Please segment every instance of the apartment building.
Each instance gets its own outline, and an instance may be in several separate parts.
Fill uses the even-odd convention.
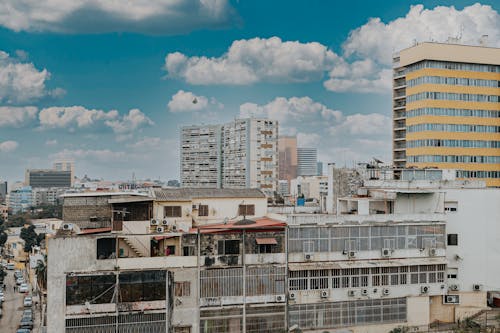
[[[268,196],[272,196],[277,189],[278,171],[278,121],[263,119],[247,118],[249,119],[238,119],[223,125],[191,126],[182,128],[181,139],[181,182],[183,187],[220,188],[238,189],[245,188],[258,188],[265,192]]]
[[[180,160],[181,166],[180,170],[181,186],[186,187],[213,188],[221,188],[221,125],[207,125],[205,126],[188,126],[182,127],[180,141],[181,148],[180,153]]]
[[[315,176],[318,174],[317,165],[317,148],[302,148],[298,147],[297,150],[297,176]]]
[[[487,186],[500,186],[500,48],[451,44],[429,43],[422,43],[401,51],[393,58],[393,163],[396,168],[414,167],[427,168],[457,169],[459,179],[485,179]]]
[[[297,176],[297,140],[296,136],[280,136],[278,140],[279,160],[279,180],[287,180],[289,184],[291,179],[295,179]]]

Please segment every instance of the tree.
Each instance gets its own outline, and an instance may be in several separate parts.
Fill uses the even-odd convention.
[[[24,250],[26,252],[30,252],[32,247],[38,245],[39,245],[38,240],[38,236],[35,231],[35,226],[31,225],[30,226],[22,228],[20,234],[20,238],[24,240],[25,241]]]
[[[8,236],[5,230],[5,223],[4,219],[0,216],[0,247],[3,247],[5,244],[7,240]]]

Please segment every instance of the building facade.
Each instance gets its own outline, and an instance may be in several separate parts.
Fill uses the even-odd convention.
[[[297,176],[315,176],[318,174],[317,165],[317,148],[297,148]]]
[[[500,48],[432,43],[423,43],[401,51],[393,60],[394,71],[393,76],[393,163],[396,168],[412,167],[427,168],[457,169],[457,176],[462,179],[484,179],[488,186],[500,186]]]
[[[289,183],[292,178],[293,179],[297,177],[297,140],[296,136],[280,136],[278,140],[279,166],[279,170],[278,174],[279,180],[287,180]]]
[[[180,158],[181,186],[186,187],[215,188],[221,188],[221,126],[217,125],[208,125],[204,126],[190,126],[182,127],[180,141],[181,149]]]
[[[0,180],[0,203],[1,203],[5,202],[7,197],[8,191],[8,185],[7,181],[4,181]]]
[[[57,171],[70,171],[71,173],[71,185],[73,185],[74,181],[75,172],[74,167],[75,169],[75,162],[72,160],[56,160],[53,164],[53,169]]]
[[[25,176],[25,184],[34,188],[54,188],[59,187],[66,188],[70,188],[72,184],[72,171],[61,171],[49,169],[27,169]]]
[[[9,197],[9,201],[8,205],[13,214],[20,212],[24,212],[28,210],[32,206],[33,202],[32,195],[32,190],[31,186],[25,186],[10,191]]]

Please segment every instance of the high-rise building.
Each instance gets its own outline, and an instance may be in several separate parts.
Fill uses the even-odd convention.
[[[72,179],[72,171],[60,171],[49,169],[26,169],[26,175],[25,184],[33,188],[44,187],[42,188],[61,187],[71,187]]]
[[[12,213],[23,212],[28,210],[32,205],[32,190],[31,186],[23,186],[25,187],[18,188],[10,191],[9,198],[9,209],[11,209]]]
[[[278,140],[279,164],[279,171],[278,176],[280,180],[286,180],[289,182],[297,177],[297,140],[296,136],[280,136]]]
[[[277,190],[278,170],[278,122],[273,120],[265,119],[248,118],[246,119],[237,119],[222,126],[222,188],[261,188],[266,194],[271,195]]]
[[[57,171],[70,171],[71,173],[71,185],[73,185],[74,179],[74,168],[75,164],[74,161],[70,160],[58,160],[53,163],[53,169]]]
[[[266,194],[271,195],[277,190],[278,168],[278,122],[272,120],[247,118],[249,119],[238,119],[223,125],[207,125],[183,127],[181,131],[181,187],[230,188],[258,188],[263,190]]]
[[[463,179],[471,178],[484,180],[488,186],[500,186],[500,48],[433,43],[423,43],[401,51],[393,58],[393,163],[396,168],[415,167],[419,168],[432,167],[443,169],[456,169],[458,178]]]
[[[7,196],[8,190],[8,186],[7,181],[4,181],[0,180],[0,203],[5,202]]]
[[[221,188],[221,125],[203,125],[201,126],[190,126],[182,127],[181,132],[180,143],[181,147],[180,152],[180,159],[181,167],[180,172],[182,187],[214,188]]]
[[[297,148],[297,176],[316,176],[318,172],[317,167],[317,148]]]

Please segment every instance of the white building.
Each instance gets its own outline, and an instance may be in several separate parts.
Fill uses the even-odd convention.
[[[318,171],[317,166],[318,168],[317,157],[317,148],[302,148],[298,147],[297,150],[297,176],[314,176],[318,175]]]
[[[201,126],[190,126],[182,127],[180,137],[180,172],[181,186],[186,187],[213,188],[221,188],[221,125],[203,125]]]

